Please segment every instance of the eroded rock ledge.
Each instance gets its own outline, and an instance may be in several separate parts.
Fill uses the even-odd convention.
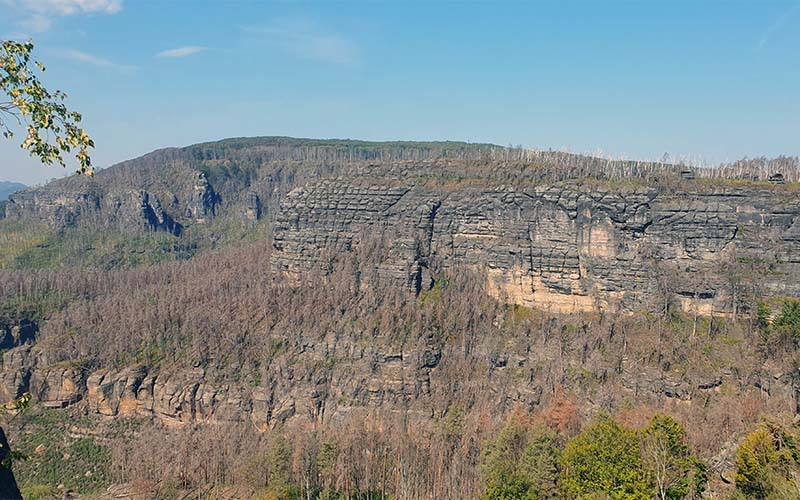
[[[388,255],[377,265],[380,278],[418,291],[431,285],[430,269],[466,266],[485,274],[491,295],[522,305],[540,307],[556,312],[603,310],[635,310],[654,297],[667,294],[687,312],[730,314],[737,308],[737,287],[731,280],[732,270],[749,268],[766,293],[800,297],[800,197],[762,187],[698,187],[687,183],[687,189],[589,187],[574,183],[520,187],[475,188],[471,187],[429,188],[422,184],[400,180],[339,178],[319,181],[294,190],[284,199],[275,227],[273,269],[293,276],[325,267],[324,258],[334,252],[349,251],[370,238],[380,237],[389,243]]]

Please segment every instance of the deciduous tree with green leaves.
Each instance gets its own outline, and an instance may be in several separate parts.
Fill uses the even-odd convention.
[[[38,158],[46,165],[57,163],[64,167],[68,166],[65,156],[73,154],[77,164],[76,172],[87,175],[93,175],[89,149],[94,147],[94,143],[84,129],[79,126],[82,118],[80,113],[68,109],[64,102],[67,96],[65,92],[57,90],[51,92],[44,87],[36,73],[45,71],[44,65],[32,59],[33,41],[21,42],[3,39],[0,43],[0,129],[6,139],[14,137],[14,128],[19,127],[25,130],[26,136],[21,144],[22,148],[29,151],[31,156]]]
[[[800,498],[800,449],[796,436],[797,429],[789,429],[772,422],[765,422],[757,429],[746,436],[737,451],[736,460],[736,482],[737,498],[764,500],[786,500]]]
[[[774,322],[773,326],[777,331],[781,332],[784,337],[793,339],[800,342],[800,301],[794,300],[786,300],[783,304],[780,313]]]
[[[483,469],[486,479],[487,489],[484,495],[484,500],[543,500],[557,497],[558,463],[558,452],[555,433],[542,424],[533,422],[523,414],[515,412],[509,418],[506,424],[497,437],[486,445],[483,458]]]
[[[638,437],[635,431],[624,427],[610,417],[601,414],[590,426],[569,442],[562,456],[561,465],[563,472],[562,491],[565,498],[576,499],[584,499],[597,498],[598,494],[607,495],[613,500],[643,500],[652,498],[652,491],[645,465],[640,454]]]
[[[657,497],[662,500],[677,500],[701,498],[707,481],[706,465],[689,450],[687,434],[680,423],[671,417],[662,415],[655,415],[651,420],[649,425],[640,432],[641,448],[642,459],[650,472],[655,485]]]

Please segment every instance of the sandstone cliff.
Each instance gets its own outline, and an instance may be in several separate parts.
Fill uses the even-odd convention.
[[[734,313],[746,291],[736,281],[737,273],[753,271],[749,283],[770,294],[800,297],[800,199],[794,192],[767,187],[717,186],[687,182],[684,186],[614,186],[570,181],[529,185],[428,187],[424,180],[399,180],[388,186],[379,176],[316,181],[294,190],[284,199],[275,226],[273,268],[294,275],[324,267],[327,254],[349,250],[371,237],[380,236],[389,240],[391,249],[379,266],[395,284],[419,291],[430,288],[435,271],[463,265],[483,272],[492,295],[520,304],[565,312],[600,310],[635,310],[660,294],[678,302],[684,310],[707,315]],[[408,172],[424,174],[422,170],[411,167]]]

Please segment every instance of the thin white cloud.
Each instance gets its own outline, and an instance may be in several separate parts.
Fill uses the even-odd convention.
[[[114,14],[118,12],[122,9],[122,0],[20,0],[20,3],[29,10],[42,14],[63,16],[72,15],[79,13],[99,13]]]
[[[48,17],[41,15],[37,14],[32,16],[19,22],[20,26],[29,31],[36,33],[41,33],[49,30],[52,26],[52,20]]]
[[[19,25],[29,31],[36,33],[48,31],[53,25],[55,20],[60,17],[84,14],[114,14],[120,11],[123,5],[123,0],[3,0],[4,4],[18,13]]]
[[[179,47],[162,51],[156,54],[156,57],[163,58],[180,58],[190,56],[201,52],[207,49],[206,47],[198,46],[182,46],[184,47]]]
[[[358,46],[352,41],[340,35],[323,31],[315,22],[305,19],[296,18],[280,20],[266,26],[246,26],[241,29],[246,33],[262,37],[268,41],[301,58],[335,64],[350,64],[356,61],[359,55]]]
[[[70,60],[104,68],[112,69],[119,72],[125,73],[129,73],[139,69],[135,66],[119,64],[104,58],[76,50],[66,50],[59,55],[64,58]]]
[[[796,13],[800,12],[800,3],[796,3],[786,11],[773,23],[765,29],[757,44],[757,49],[762,49],[767,46],[771,38],[775,33],[780,31],[784,26]]]

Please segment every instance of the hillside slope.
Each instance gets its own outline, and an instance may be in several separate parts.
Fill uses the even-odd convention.
[[[20,447],[39,457],[18,469],[23,486],[46,488],[47,479],[93,495],[111,483],[130,483],[150,498],[238,485],[257,491],[270,486],[258,472],[283,467],[288,483],[365,493],[386,488],[401,498],[477,498],[482,494],[481,453],[508,413],[518,412],[553,423],[562,443],[598,414],[611,413],[634,427],[657,412],[672,415],[683,424],[693,448],[709,464],[714,492],[729,490],[736,443],[764,418],[790,420],[798,413],[797,324],[800,274],[800,196],[795,185],[736,179],[690,179],[680,166],[618,161],[461,143],[377,143],[261,138],[229,140],[155,152],[97,173],[96,179],[67,178],[13,195],[0,226],[0,349],[0,399],[7,401],[30,391],[36,408],[21,420]]]

